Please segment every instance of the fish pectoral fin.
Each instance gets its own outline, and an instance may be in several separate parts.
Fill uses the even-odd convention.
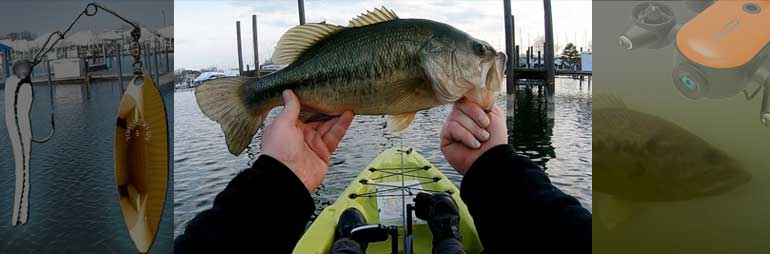
[[[296,26],[284,33],[277,43],[272,57],[272,61],[277,64],[288,65],[295,61],[304,51],[333,34],[345,28],[344,27],[322,23],[310,23],[302,25]]]
[[[299,115],[299,117],[300,121],[304,123],[313,122],[325,121],[333,118],[337,116],[334,116],[316,112],[306,111],[301,111]]]
[[[634,213],[634,210],[631,202],[613,197],[606,198],[600,198],[598,206],[599,210],[597,211],[600,220],[603,226],[608,229],[612,229],[631,218]]]
[[[399,19],[399,17],[393,11],[386,8],[383,6],[380,8],[376,8],[372,11],[368,11],[359,15],[355,18],[350,21],[348,27],[360,27],[387,21]]]
[[[403,130],[409,127],[415,116],[417,112],[411,112],[395,115],[387,115],[387,123],[388,129],[394,132],[398,132]]]

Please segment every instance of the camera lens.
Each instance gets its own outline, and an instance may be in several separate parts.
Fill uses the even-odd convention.
[[[672,74],[675,85],[680,92],[685,96],[691,99],[699,99],[705,96],[708,92],[708,81],[704,77],[704,76],[698,68],[684,61],[675,68]]]
[[[680,79],[682,82],[685,88],[689,90],[693,90],[697,89],[697,83],[690,78],[690,77],[686,75],[682,75]]]
[[[756,14],[761,12],[761,7],[755,3],[747,3],[743,5],[743,9],[746,13],[755,14]]]

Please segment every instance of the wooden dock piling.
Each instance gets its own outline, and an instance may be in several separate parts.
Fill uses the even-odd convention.
[[[515,102],[514,104],[516,87],[515,78],[515,64],[518,54],[514,55],[515,43],[514,18],[511,14],[511,0],[504,0],[504,14],[505,36],[505,43],[506,53],[508,57],[506,61],[506,115],[512,117],[515,110]],[[514,126],[510,126],[511,130]]]
[[[122,93],[123,85],[123,76],[122,69],[123,71],[122,64],[122,45],[119,43],[117,43],[115,53],[116,51],[117,69],[117,74],[119,83],[121,86],[121,91]]]
[[[239,71],[239,75],[243,73],[243,68],[242,49],[241,36],[240,21],[236,21],[236,25],[237,43],[238,57]]]
[[[304,1],[302,0],[298,0],[298,4],[299,18],[300,25],[304,25],[305,23],[305,16],[304,5]]]
[[[257,16],[256,15],[252,15],[252,21],[253,43],[254,57],[255,75],[256,77],[260,77],[260,70],[258,49],[257,20]]]
[[[520,62],[519,64],[520,58],[520,47],[521,46],[517,45],[515,47],[515,53],[514,60],[515,58],[514,65],[516,67],[520,67]]]
[[[545,15],[544,19],[545,25],[545,51],[544,55],[545,59],[546,81],[549,87],[549,91],[551,96],[554,91],[555,74],[554,65],[554,51],[553,24],[552,19],[551,0],[544,0],[544,11]]]

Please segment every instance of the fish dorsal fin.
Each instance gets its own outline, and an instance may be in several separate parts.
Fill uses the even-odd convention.
[[[350,21],[348,27],[360,27],[378,23],[393,20],[399,19],[397,15],[393,11],[388,9],[384,7],[376,8],[372,11],[368,11],[365,13],[361,14],[355,18]]]
[[[306,50],[325,38],[343,29],[345,27],[321,23],[311,23],[303,25],[295,26],[282,35],[278,42],[272,57],[273,62],[277,64],[286,65],[293,62]]]
[[[592,103],[593,108],[627,108],[627,107],[623,100],[609,93],[600,93],[593,96]]]

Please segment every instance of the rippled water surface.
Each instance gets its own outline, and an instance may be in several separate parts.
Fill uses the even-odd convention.
[[[29,222],[25,225],[11,226],[15,179],[15,169],[12,150],[5,121],[4,110],[0,112],[0,240],[0,253],[137,253],[130,238],[120,209],[115,185],[113,152],[115,119],[122,92],[119,82],[94,82],[88,91],[82,85],[56,85],[55,101],[56,123],[56,133],[48,143],[39,144],[33,143],[31,149]],[[50,131],[49,113],[49,91],[47,85],[34,85],[35,99],[32,110],[32,125],[34,136],[40,139]],[[171,190],[166,195],[165,209],[155,243],[151,249],[152,253],[171,253],[172,246]],[[165,89],[162,94],[168,115],[169,125],[173,127],[173,90]],[[0,105],[8,106],[7,102],[0,95]],[[171,175],[169,181],[174,181]]]
[[[537,89],[529,90],[522,89],[517,92],[517,122],[509,121],[518,131],[510,135],[513,143],[521,153],[544,165],[554,184],[566,192],[575,196],[587,207],[591,208],[591,94],[584,84],[581,88],[576,80],[558,79],[555,100],[555,110],[549,122],[547,105]],[[175,92],[174,159],[175,235],[181,234],[188,221],[199,212],[211,207],[214,198],[238,172],[248,167],[259,152],[258,147],[261,130],[252,142],[249,152],[237,157],[233,156],[227,152],[223,134],[218,124],[205,117],[196,104],[193,90]],[[460,183],[462,176],[449,166],[438,148],[440,130],[451,106],[446,105],[417,113],[411,127],[403,133],[392,133],[385,128],[385,118],[380,116],[356,116],[347,134],[332,157],[332,165],[321,189],[314,195],[318,211],[335,200],[348,184],[381,151],[401,144],[415,148],[456,184]],[[268,124],[280,110],[274,110],[267,119]],[[497,104],[505,109],[505,99],[501,96]]]

